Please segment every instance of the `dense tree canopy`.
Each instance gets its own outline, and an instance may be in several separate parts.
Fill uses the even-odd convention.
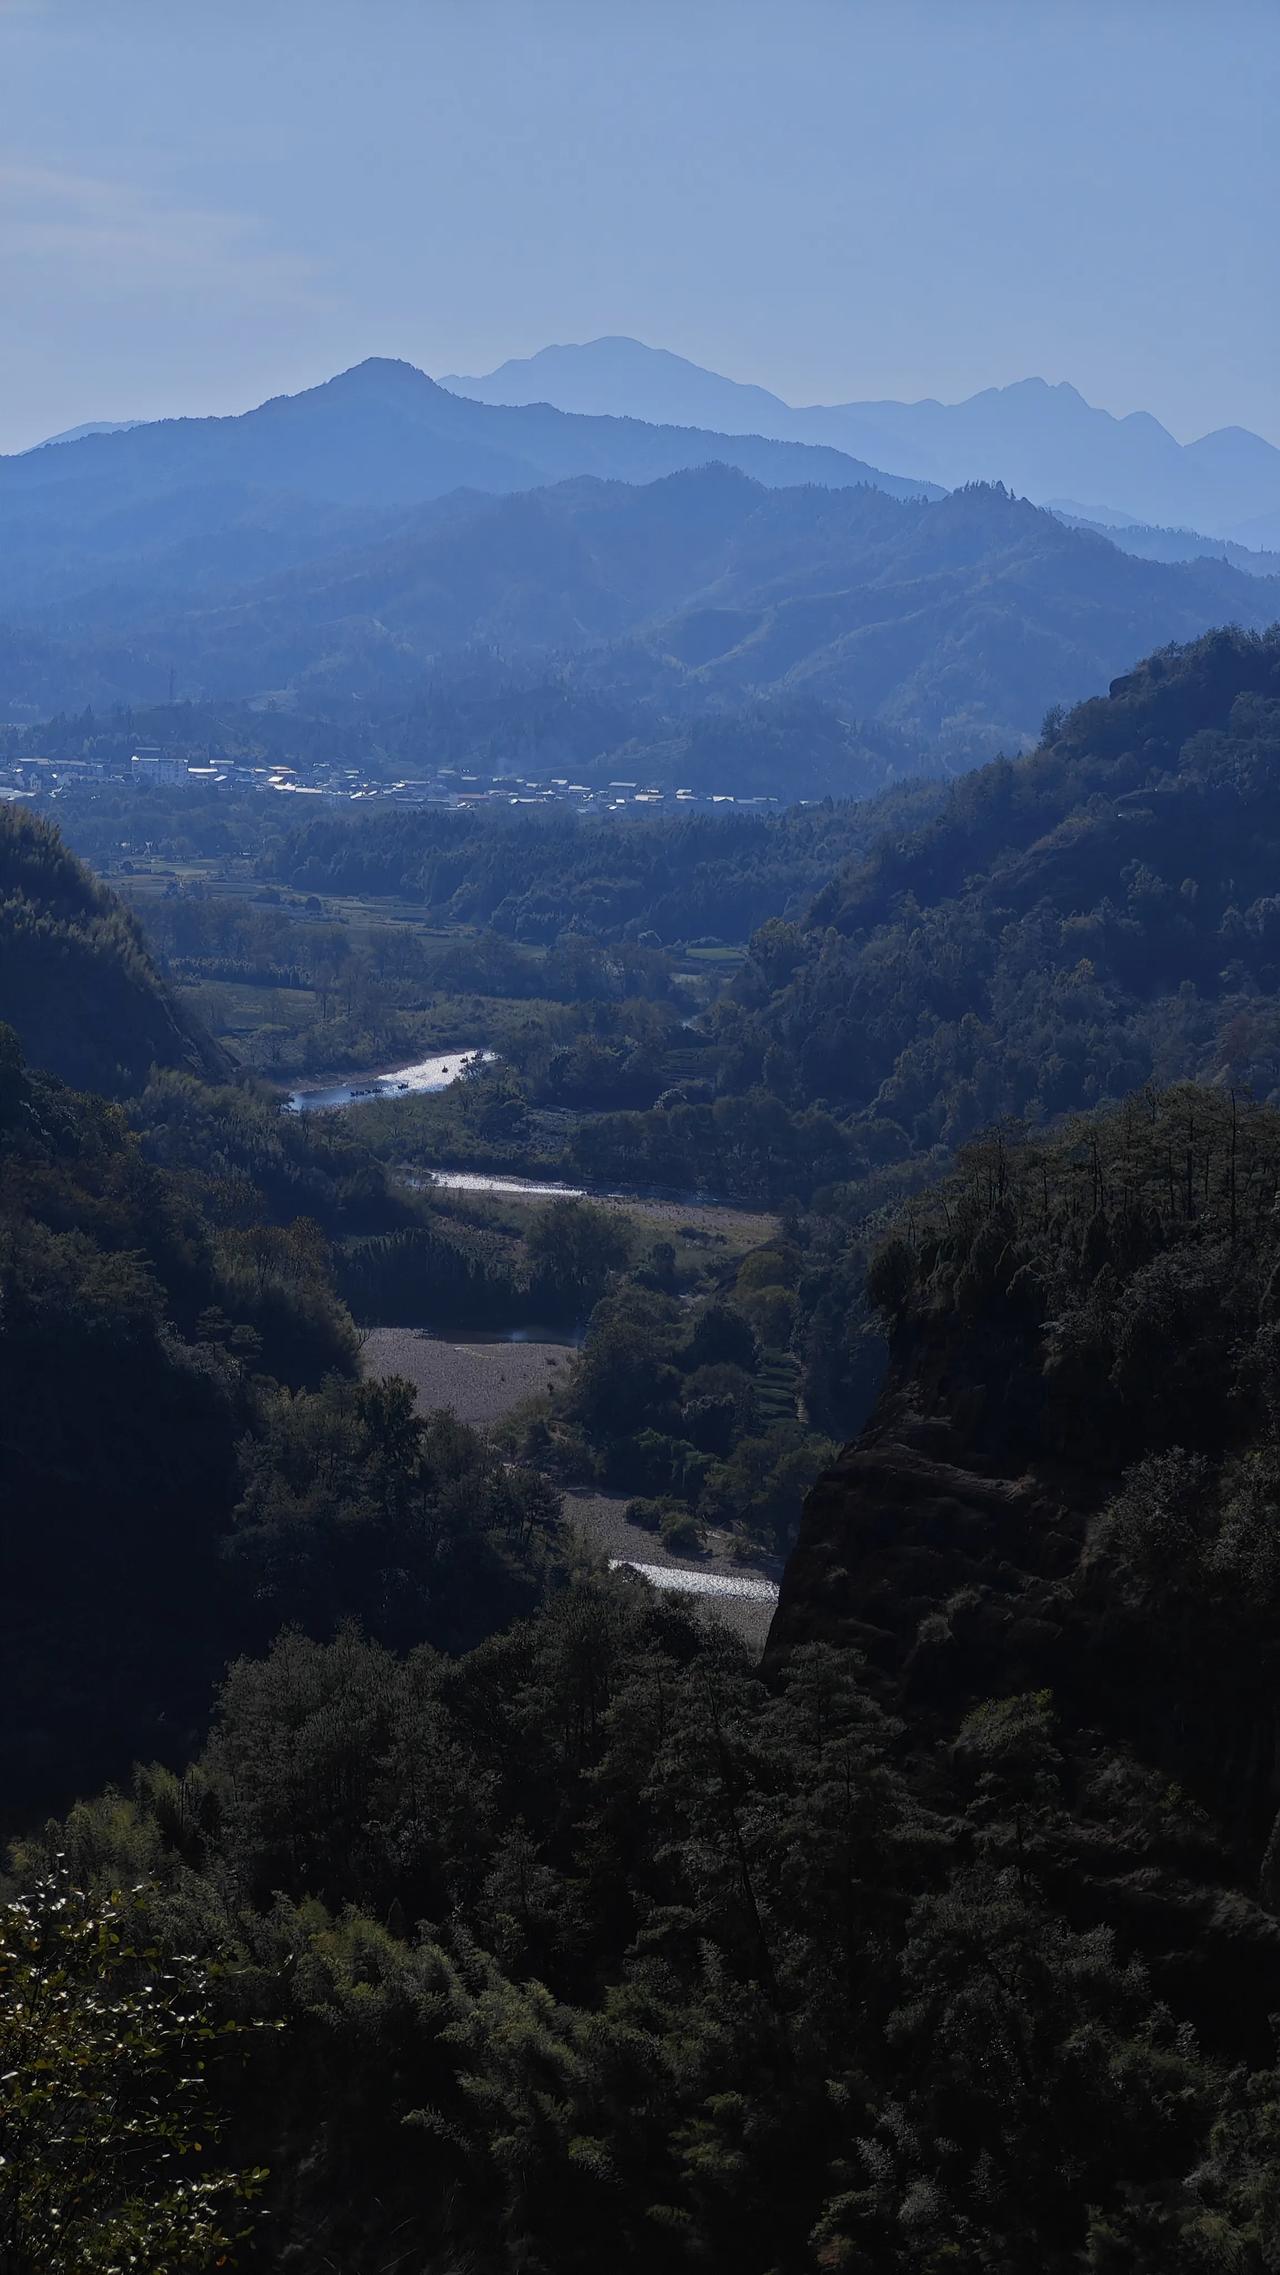
[[[0,801],[0,964],[3,970],[3,1012],[32,1061],[84,1087],[117,1097],[140,1088],[153,1064],[217,1073],[226,1063],[209,1039],[183,1020],[172,995],[158,978],[137,926],[122,907],[64,848],[56,831],[38,817]]]

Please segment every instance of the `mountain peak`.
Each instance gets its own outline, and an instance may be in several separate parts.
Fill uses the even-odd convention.
[[[448,389],[490,404],[548,401],[560,409],[823,445],[897,475],[953,488],[975,479],[1002,479],[1013,492],[1039,503],[1067,497],[1078,502],[1081,517],[1203,530],[1208,535],[1229,535],[1263,507],[1268,525],[1280,509],[1280,450],[1240,428],[1224,428],[1184,447],[1147,409],[1120,415],[1092,402],[1071,382],[1034,373],[959,400],[855,400],[799,406],[627,335],[607,335],[585,343],[549,347],[526,359],[513,359],[485,378],[444,380]]]
[[[418,367],[404,359],[371,355],[334,376],[322,385],[353,389],[371,386],[385,387],[389,385],[416,390],[427,389],[437,393],[443,392],[436,381]]]
[[[134,420],[119,421],[91,421],[56,433],[31,447],[35,449],[45,449],[94,437],[126,432],[144,422]]]

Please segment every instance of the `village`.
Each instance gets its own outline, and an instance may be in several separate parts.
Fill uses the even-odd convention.
[[[163,746],[145,745],[121,761],[89,757],[0,756],[0,802],[42,805],[129,783],[142,797],[159,788],[203,796],[262,792],[326,805],[473,808],[560,806],[589,815],[679,811],[687,809],[775,809],[783,802],[776,797],[678,787],[671,790],[635,779],[589,784],[559,776],[485,775],[447,764],[399,779],[383,779],[353,767],[342,768],[306,763],[248,763],[228,757],[202,757]]]

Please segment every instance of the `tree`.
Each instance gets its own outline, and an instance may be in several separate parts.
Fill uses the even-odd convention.
[[[534,1289],[555,1315],[582,1313],[602,1294],[610,1273],[627,1262],[628,1243],[615,1215],[583,1200],[569,1198],[555,1201],[533,1221],[527,1236],[527,1248]]]
[[[228,2265],[249,2204],[266,2175],[221,2170],[214,2159],[221,2125],[206,2059],[217,2034],[209,1974],[196,1961],[164,1954],[151,1943],[145,1900],[141,1892],[94,1901],[57,1872],[0,1909],[0,2265],[7,2275],[164,2275]]]

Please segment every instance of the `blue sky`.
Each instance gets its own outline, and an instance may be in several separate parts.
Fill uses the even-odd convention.
[[[801,401],[933,394],[948,399],[1032,373],[1073,382],[1108,409],[1152,409],[1181,437],[1237,422],[1280,440],[1280,322],[1275,217],[1280,189],[1280,6],[1272,0],[680,0],[103,0],[0,0],[0,448],[14,449],[79,420],[238,409],[379,352],[435,370],[481,370],[550,342],[625,331]]]

